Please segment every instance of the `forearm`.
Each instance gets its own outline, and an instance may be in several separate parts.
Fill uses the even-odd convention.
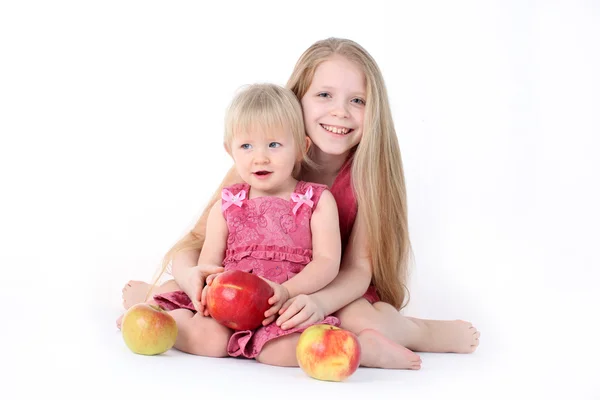
[[[311,294],[316,292],[323,288],[334,280],[339,270],[339,262],[326,258],[321,258],[319,259],[315,259],[305,266],[303,270],[292,278],[282,284],[288,291],[291,299],[292,298],[300,294]]]
[[[187,285],[187,280],[189,269],[197,265],[200,253],[200,249],[192,249],[177,253],[172,262],[172,273],[175,281],[183,290]]]
[[[368,289],[371,279],[371,274],[369,270],[358,268],[346,268],[341,269],[333,281],[323,289],[311,295],[315,301],[322,306],[325,315],[331,315],[348,304],[362,296]]]

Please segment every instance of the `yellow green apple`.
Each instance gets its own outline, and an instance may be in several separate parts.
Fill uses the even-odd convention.
[[[311,377],[319,380],[340,382],[346,379],[354,373],[360,365],[361,347],[357,336],[352,332],[327,324],[316,324],[304,330],[299,338],[296,350],[296,357],[299,365],[304,372]]]
[[[139,303],[129,308],[125,313],[122,320],[121,325],[122,336],[128,348],[134,353],[144,355],[156,355],[161,354],[173,347],[178,333],[178,329],[175,320],[163,309],[158,306],[144,303]]]

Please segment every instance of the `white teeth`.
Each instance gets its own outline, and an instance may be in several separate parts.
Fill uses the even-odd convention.
[[[321,126],[325,129],[333,133],[346,135],[345,134],[349,133],[350,129],[346,128],[338,128],[322,124]]]

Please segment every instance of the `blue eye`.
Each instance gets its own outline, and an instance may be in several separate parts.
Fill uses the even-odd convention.
[[[243,144],[239,147],[242,149],[246,150],[251,148],[252,146],[249,144]]]
[[[325,92],[320,92],[322,93],[318,93],[317,96],[320,97],[326,98],[327,97],[331,97],[331,95],[329,93]]]
[[[355,98],[351,100],[353,102],[357,104],[364,105],[367,103],[362,99],[358,98]]]
[[[280,143],[276,142],[271,142],[270,144],[269,142],[269,147],[272,148],[276,148],[282,146]]]

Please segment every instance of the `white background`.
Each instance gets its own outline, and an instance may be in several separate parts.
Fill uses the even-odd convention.
[[[598,355],[598,240],[600,97],[600,4],[592,1],[399,1],[304,1],[296,3],[259,1],[222,3],[137,1],[67,2],[2,2],[0,6],[0,236],[0,296],[5,314],[0,323],[0,338],[3,345],[2,387],[14,398],[29,391],[85,391],[86,395],[179,393],[188,396],[205,391],[221,393],[223,388],[248,395],[253,389],[288,397],[318,393],[363,398],[381,390],[413,398],[488,398],[568,395],[572,398],[600,398]],[[121,288],[128,279],[150,280],[165,253],[194,222],[230,164],[222,146],[223,114],[235,90],[244,84],[263,81],[285,84],[302,52],[315,41],[331,36],[351,38],[365,47],[378,62],[386,82],[402,152],[408,191],[410,232],[415,256],[410,285],[412,301],[404,314],[426,318],[471,320],[482,332],[480,349],[472,355],[422,354],[423,370],[416,372],[360,369],[345,386],[321,385],[298,372],[227,360],[210,360],[174,353],[165,358],[141,358],[128,353],[113,323],[120,313]]]

